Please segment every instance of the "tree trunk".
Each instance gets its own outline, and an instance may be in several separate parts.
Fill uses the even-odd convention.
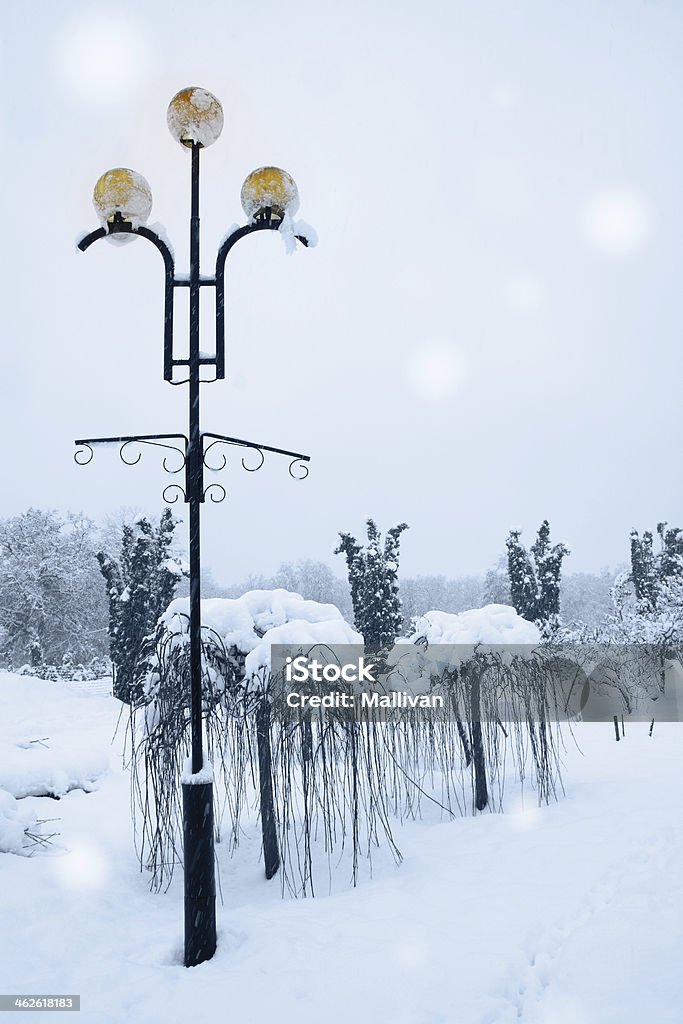
[[[265,874],[267,879],[273,878],[280,865],[280,858],[277,835],[272,778],[272,758],[270,740],[270,709],[267,699],[263,697],[256,713],[256,728],[259,770],[260,792],[260,804]]]
[[[470,746],[466,731],[462,720],[458,717],[456,720],[457,728],[460,740],[464,751],[466,767],[470,766],[472,759],[472,755]]]
[[[485,757],[481,719],[480,681],[477,673],[472,679],[470,685],[471,735],[471,745],[475,784],[475,806],[478,812],[486,808],[488,800]]]

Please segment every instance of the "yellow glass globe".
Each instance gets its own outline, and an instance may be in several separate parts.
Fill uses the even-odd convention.
[[[276,167],[262,167],[251,172],[244,181],[241,191],[241,202],[245,213],[249,218],[253,218],[266,208],[270,208],[273,214],[281,218],[288,212],[293,215],[298,208],[299,202],[298,189],[292,177],[285,171]]]
[[[128,168],[115,168],[106,172],[98,179],[93,192],[93,203],[97,214],[102,223],[112,222],[117,212],[126,221],[131,221],[134,227],[146,222],[152,209],[152,194],[149,184],[143,176]]]
[[[195,87],[188,87],[179,91],[170,102],[167,111],[167,122],[170,133],[183,145],[189,147],[195,143],[205,148],[217,140],[223,128],[224,120],[222,107],[218,99],[208,91]]]

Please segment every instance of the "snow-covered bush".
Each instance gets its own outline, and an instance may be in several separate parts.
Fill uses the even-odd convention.
[[[236,598],[202,601],[203,694],[207,760],[215,767],[228,840],[236,845],[245,808],[253,801],[260,808],[266,876],[281,868],[282,884],[295,894],[313,892],[313,849],[318,836],[330,858],[351,845],[354,879],[362,856],[384,841],[400,860],[390,826],[391,817],[420,814],[421,800],[435,801],[428,792],[440,778],[438,804],[444,814],[467,813],[466,787],[470,778],[474,807],[500,806],[508,745],[521,777],[529,773],[541,800],[550,798],[557,777],[556,736],[551,730],[541,669],[520,674],[520,665],[495,653],[490,645],[522,645],[527,654],[541,642],[540,630],[506,606],[491,606],[457,615],[434,611],[421,618],[415,631],[381,660],[380,684],[390,691],[398,659],[430,657],[430,673],[438,665],[438,684],[451,700],[445,712],[411,718],[399,712],[373,722],[354,715],[303,712],[291,719],[271,715],[273,695],[278,683],[271,664],[271,644],[291,644],[310,655],[335,644],[363,646],[363,639],[332,605],[319,604],[283,590],[257,590]],[[176,599],[162,616],[155,639],[146,646],[139,683],[140,697],[133,708],[134,788],[142,815],[140,858],[152,871],[155,888],[168,882],[179,853],[179,785],[190,749],[189,690],[189,600]],[[518,722],[507,728],[500,719],[498,704],[505,698],[517,700]],[[450,663],[439,666],[433,652],[441,646],[450,652]],[[498,799],[489,791],[498,785]]]
[[[275,787],[277,799],[296,803],[297,797],[285,780],[292,769],[294,728],[285,738],[285,726],[271,722],[269,710],[271,697],[270,658],[271,644],[298,644],[307,649],[320,644],[362,644],[362,637],[346,622],[335,606],[302,599],[300,595],[278,589],[251,591],[236,599],[211,599],[202,601],[202,685],[207,757],[216,768],[225,794],[230,841],[236,844],[250,780],[260,777],[261,812],[264,828],[275,821],[274,814],[264,814],[263,798]],[[142,821],[140,857],[153,870],[153,884],[157,889],[169,881],[178,852],[179,783],[191,745],[190,727],[189,598],[173,600],[161,618],[155,637],[144,646],[136,683],[140,696],[132,707],[132,738],[134,749],[134,791],[140,798]],[[271,849],[282,849],[289,840],[281,813],[278,822],[281,832],[279,843],[273,833],[263,836],[266,860]],[[271,864],[273,874],[281,859],[278,852]]]
[[[448,721],[439,724],[443,732],[442,744],[450,750],[449,729],[455,726],[466,766],[471,770],[474,808],[480,811],[490,804],[492,782],[504,782],[507,744],[521,779],[528,775],[530,762],[533,782],[540,798],[547,801],[554,793],[558,772],[558,713],[553,697],[552,667],[541,652],[542,632],[538,625],[524,619],[510,606],[493,604],[454,615],[434,610],[416,620],[412,634],[399,642],[393,653],[393,674],[423,681],[430,690],[446,695],[448,711]]]
[[[658,545],[655,549],[653,532],[645,531],[642,536],[634,529],[630,537],[630,568],[618,574],[611,591],[612,609],[599,624],[590,628],[582,623],[572,623],[558,628],[553,638],[556,643],[577,645],[583,648],[586,670],[598,694],[608,702],[614,714],[631,713],[665,694],[668,670],[673,662],[683,666],[683,530],[667,528],[667,524],[662,522],[657,525]],[[657,708],[651,705],[653,717]]]
[[[15,671],[19,675],[30,676],[48,681],[89,681],[98,680],[110,675],[112,670],[110,660],[105,657],[93,657],[87,665],[80,663],[75,664],[70,656],[66,655],[59,665],[38,663],[39,664],[24,664]]]

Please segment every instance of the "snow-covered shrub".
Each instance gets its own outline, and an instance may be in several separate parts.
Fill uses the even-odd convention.
[[[272,722],[269,713],[271,696],[270,645],[292,643],[309,648],[318,644],[362,644],[362,640],[333,605],[304,600],[300,595],[278,589],[251,591],[236,599],[211,599],[202,601],[202,684],[207,756],[218,772],[225,795],[230,841],[236,845],[250,782],[267,771],[278,800],[295,803],[300,795],[289,788],[288,780],[297,757],[297,730]],[[142,652],[136,684],[140,696],[132,707],[132,739],[134,750],[134,787],[142,815],[140,857],[153,870],[153,887],[160,888],[170,880],[174,863],[179,857],[179,783],[191,746],[190,719],[189,598],[174,599],[161,617],[156,635],[148,640]],[[279,849],[290,840],[284,823],[288,815],[280,813],[278,825],[281,829]]]
[[[29,676],[49,681],[89,681],[98,680],[111,675],[112,670],[110,661],[104,657],[93,657],[87,665],[81,663],[75,664],[70,656],[65,656],[60,665],[37,663],[39,664],[25,664],[16,669],[16,674]]]
[[[540,799],[547,801],[554,793],[558,776],[557,711],[553,698],[551,665],[542,653],[543,636],[539,626],[522,618],[512,607],[494,604],[455,615],[434,610],[416,620],[412,634],[399,642],[393,653],[394,673],[414,679],[423,679],[428,688],[447,697],[448,714],[439,726],[443,734],[439,742],[446,750],[451,748],[450,732],[455,728],[466,766],[471,770],[474,808],[480,811],[490,804],[492,783],[504,784],[506,752],[508,746],[520,778],[525,779],[531,765],[532,780]]]
[[[214,764],[229,842],[237,844],[244,810],[252,800],[260,809],[265,867],[268,878],[280,867],[282,884],[294,893],[313,893],[313,852],[317,839],[331,858],[350,846],[354,880],[360,858],[384,841],[400,860],[390,824],[392,817],[419,816],[423,801],[436,802],[444,814],[467,813],[466,785],[471,777],[475,807],[500,806],[508,746],[521,776],[529,773],[541,799],[550,799],[557,779],[557,738],[551,729],[541,666],[520,675],[520,664],[490,652],[490,645],[523,645],[527,654],[541,643],[539,627],[520,618],[511,607],[491,606],[457,615],[431,611],[419,621],[417,630],[384,658],[380,684],[390,690],[397,660],[424,657],[428,647],[434,671],[434,648],[442,645],[460,660],[441,667],[435,682],[451,700],[445,712],[409,717],[397,711],[378,721],[331,712],[320,715],[308,711],[285,721],[270,713],[277,682],[270,661],[271,644],[293,644],[310,655],[335,644],[363,645],[363,640],[334,607],[307,600],[283,590],[258,590],[237,598],[202,601],[203,694],[207,760]],[[153,885],[158,888],[170,881],[173,865],[181,858],[179,784],[190,751],[189,686],[189,600],[177,599],[162,616],[155,639],[147,644],[139,685],[141,696],[133,709],[134,789],[142,815],[140,858],[153,872]],[[516,702],[519,721],[507,728],[499,717],[505,700]],[[438,800],[428,794],[439,778]],[[497,802],[486,786],[500,790]]]

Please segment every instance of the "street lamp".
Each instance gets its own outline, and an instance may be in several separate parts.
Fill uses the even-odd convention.
[[[288,456],[290,475],[301,480],[308,475],[309,456],[200,429],[200,384],[225,378],[225,265],[227,256],[238,240],[256,231],[287,229],[290,237],[307,246],[316,240],[293,226],[291,219],[299,200],[294,179],[277,167],[258,168],[245,179],[241,197],[249,223],[231,232],[219,246],[213,277],[200,276],[199,162],[201,150],[217,140],[224,124],[221,103],[205,89],[187,88],[177,93],[168,106],[167,122],[172,135],[191,152],[190,276],[176,276],[173,253],[161,235],[145,226],[152,206],[151,190],[144,177],[127,168],[115,168],[102,175],[95,186],[93,201],[102,226],[79,240],[78,249],[85,251],[100,238],[124,242],[136,236],[149,240],[160,252],[165,266],[164,379],[174,385],[189,385],[189,434],[130,435],[76,440],[75,460],[80,466],[90,463],[96,445],[118,444],[120,457],[129,466],[139,461],[140,453],[130,458],[130,446],[143,444],[172,450],[180,456],[181,464],[173,469],[164,457],[164,470],[184,473],[184,487],[171,483],[163,491],[164,500],[173,503],[181,497],[189,506],[190,600],[190,669],[191,775],[183,784],[185,966],[192,966],[211,958],[216,949],[213,799],[212,774],[204,765],[202,727],[200,508],[208,493],[212,501],[222,501],[227,494],[220,483],[204,484],[204,469],[221,470],[227,463],[225,456],[220,466],[212,465],[206,458],[209,449],[221,445],[255,451],[259,463],[250,467],[242,457],[243,468],[253,471],[262,467],[266,452]],[[214,355],[200,352],[200,288],[213,287],[216,294],[216,339]],[[174,357],[174,297],[176,288],[189,288],[189,358]],[[207,381],[199,377],[203,366],[213,368],[215,375]]]

